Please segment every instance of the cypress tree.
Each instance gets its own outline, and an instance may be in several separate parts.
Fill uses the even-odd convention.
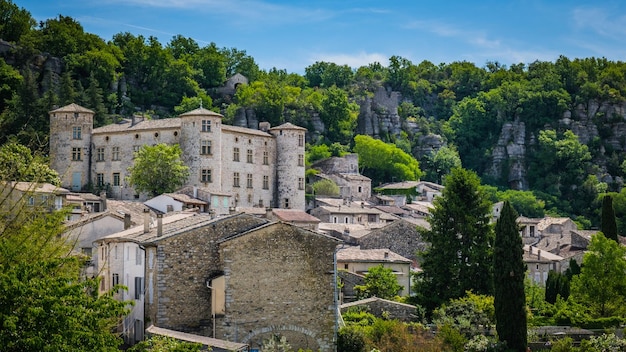
[[[423,271],[419,276],[420,281],[417,288],[420,304],[430,311],[447,300],[462,297],[470,290],[477,294],[493,295],[493,228],[490,223],[491,205],[487,196],[480,187],[480,179],[473,171],[455,168],[446,178],[442,195],[434,200],[435,207],[429,220],[431,229],[422,233],[424,239],[432,245],[422,255],[421,267]]]
[[[494,250],[494,287],[495,291],[494,300],[497,333],[500,340],[506,342],[509,349],[514,351],[525,352],[527,347],[527,322],[525,306],[524,280],[526,273],[526,266],[523,261],[523,245],[516,221],[518,215],[507,200],[495,227],[496,236]]]
[[[619,243],[617,235],[617,227],[614,210],[612,202],[612,197],[609,195],[605,195],[603,199],[602,207],[601,224],[601,231],[604,235],[606,237],[615,241]]]

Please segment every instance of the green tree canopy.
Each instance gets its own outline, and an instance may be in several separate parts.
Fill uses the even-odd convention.
[[[340,191],[339,187],[335,182],[330,179],[323,179],[312,184],[311,189],[312,193],[317,196],[323,196],[336,197],[340,195]]]
[[[382,263],[381,265],[370,267],[365,275],[365,279],[364,285],[356,285],[354,289],[358,297],[361,298],[376,297],[384,299],[392,299],[397,295],[402,288],[393,272],[393,269],[384,267]]]
[[[505,201],[499,218],[495,226],[495,240],[493,264],[494,268],[494,301],[496,321],[496,328],[499,340],[505,342],[510,350],[521,352],[525,352],[527,347],[527,338],[526,307],[524,287],[524,280],[526,276],[526,266],[523,260],[523,245],[516,220],[518,215],[509,202]]]
[[[463,169],[453,169],[444,182],[445,187],[441,197],[435,198],[429,221],[431,229],[423,232],[423,239],[430,243],[430,247],[422,253],[421,267],[424,271],[418,276],[419,282],[417,287],[420,304],[431,310],[450,299],[462,297],[467,290],[479,294],[493,294],[493,256],[492,252],[494,237],[490,222],[491,212],[491,204],[480,186],[480,180],[474,172]]]
[[[165,193],[172,192],[185,183],[189,174],[188,168],[181,159],[182,151],[179,145],[158,144],[154,146],[143,145],[136,154],[134,165],[129,168],[129,184],[134,187],[139,192],[145,192],[155,196]]]
[[[593,236],[584,256],[580,274],[571,279],[571,291],[569,299],[588,307],[593,317],[602,317],[617,316],[625,314],[626,293],[626,248],[606,237],[600,233]]]
[[[372,184],[394,181],[418,180],[422,174],[417,160],[394,145],[373,138],[365,135],[359,135],[354,138],[355,144],[353,149],[359,156],[359,165],[361,169],[361,173],[372,179]]]
[[[60,186],[60,179],[58,173],[50,168],[47,161],[41,156],[37,154],[33,155],[31,151],[26,147],[15,142],[10,142],[0,147],[0,181],[14,181],[37,182],[45,182]]]

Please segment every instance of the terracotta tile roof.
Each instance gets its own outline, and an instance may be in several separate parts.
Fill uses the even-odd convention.
[[[169,196],[175,200],[186,204],[201,205],[207,205],[208,203],[204,201],[194,198],[185,194],[179,193],[166,193],[165,195]]]
[[[310,222],[319,223],[320,221],[319,219],[301,210],[289,209],[272,209],[272,211],[277,218],[282,221],[289,222]]]
[[[92,110],[86,108],[74,103],[67,105],[53,110],[48,113],[72,112],[79,112],[90,113],[94,114],[96,113]]]
[[[270,130],[277,130],[281,129],[283,130],[288,129],[297,130],[301,130],[305,131],[308,129],[298,126],[288,122],[278,126],[270,128]]]
[[[8,183],[2,181],[3,187],[12,187],[16,190],[23,192],[50,193],[48,194],[67,194],[71,191],[52,184],[46,183],[22,182],[12,182]]]
[[[149,130],[176,129],[181,127],[181,118],[164,118],[166,119],[147,120],[139,121],[133,125],[130,120],[124,120],[120,123],[112,124],[96,128],[91,132],[94,134],[114,133],[134,131]]]
[[[247,134],[260,136],[267,137],[272,137],[272,135],[263,131],[254,129],[236,126],[228,125],[224,125],[223,123],[222,127],[222,131],[225,132],[230,132],[240,134]]]
[[[223,118],[223,115],[220,114],[202,107],[187,112],[180,115],[179,116],[179,117],[198,116],[210,116]]]
[[[340,249],[337,253],[337,262],[374,262],[405,263],[411,263],[411,260],[400,255],[388,249],[361,249],[357,246]]]
[[[421,183],[418,181],[402,181],[404,182],[386,184],[379,187],[374,187],[377,189],[383,190],[390,189],[408,189],[415,188]]]

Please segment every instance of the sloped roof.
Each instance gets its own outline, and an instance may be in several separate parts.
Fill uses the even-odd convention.
[[[374,187],[378,190],[397,189],[408,189],[415,188],[421,183],[418,181],[402,181],[404,182],[392,183],[386,184],[378,187]]]
[[[351,247],[343,248],[337,252],[337,262],[369,262],[392,263],[411,263],[412,261],[388,249],[362,249],[358,246]]]
[[[12,182],[8,183],[8,186],[13,188],[16,190],[27,193],[30,192],[42,193],[55,194],[67,194],[71,191],[49,183],[44,183],[26,182],[20,181],[22,182]],[[7,182],[2,182],[4,188],[7,186]]]
[[[92,110],[86,108],[74,103],[72,103],[65,106],[49,111],[49,113],[71,112],[79,112],[95,114],[96,113]]]
[[[286,130],[284,129],[299,130],[305,131],[308,129],[298,126],[288,122],[278,126],[270,128],[270,130]]]
[[[223,115],[207,109],[201,107],[184,113],[179,115],[179,117],[184,118],[182,117],[197,116],[210,116],[223,118]]]
[[[131,121],[126,119],[118,123],[111,124],[94,129],[92,133],[97,134],[123,132],[135,131],[150,130],[173,129],[180,128],[181,124],[181,118],[164,118],[166,119],[144,120],[132,124]]]
[[[243,127],[222,124],[222,132],[229,132],[243,134],[247,134],[260,136],[267,137],[272,137],[272,135],[267,133],[260,130]]]
[[[301,210],[293,209],[272,209],[273,214],[281,221],[290,222],[300,222],[319,223],[320,221],[319,219]]]
[[[246,344],[229,341],[198,335],[162,328],[151,325],[146,330],[147,333],[157,335],[173,338],[178,340],[201,344],[205,346],[209,346],[229,351],[248,351],[248,345]]]
[[[207,205],[208,203],[199,199],[195,198],[192,197],[182,193],[166,193],[165,195],[169,196],[175,200],[186,204],[199,205]]]

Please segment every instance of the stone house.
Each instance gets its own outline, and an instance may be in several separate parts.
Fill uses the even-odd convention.
[[[523,259],[527,267],[527,274],[530,280],[537,284],[544,285],[547,279],[549,271],[561,272],[561,262],[563,261],[563,257],[532,247],[534,246],[525,245]]]
[[[329,223],[352,224],[359,224],[363,225],[372,224],[377,224],[381,223],[381,215],[384,213],[379,210],[363,206],[357,206],[352,203],[348,203],[344,205],[334,206],[320,206],[310,210],[310,214],[318,218],[323,222]]]
[[[362,249],[357,246],[352,246],[340,249],[337,253],[337,268],[343,270],[360,275],[365,276],[370,268],[382,265],[386,268],[392,269],[398,281],[398,283],[402,288],[397,295],[404,296],[410,295],[411,289],[411,260],[391,251],[387,249]]]
[[[165,213],[177,211],[181,211],[185,209],[197,209],[201,212],[208,212],[208,203],[199,199],[183,194],[171,193],[167,193],[152,198],[144,202],[145,205],[161,213]]]
[[[19,206],[27,207],[36,211],[42,211],[49,212],[61,209],[67,205],[67,197],[70,192],[67,189],[47,183],[23,182],[10,182],[2,181],[0,184],[0,206],[10,205],[13,209]]]
[[[400,219],[382,228],[374,229],[370,232],[359,239],[358,243],[361,249],[387,249],[411,260],[413,267],[417,267],[417,252],[425,250],[429,244],[422,239],[422,237],[416,225],[404,219]]]
[[[340,190],[340,198],[352,201],[363,201],[368,200],[371,196],[371,179],[359,173],[358,164],[358,154],[347,154],[342,157],[333,157],[318,161],[312,164],[311,168],[321,171],[306,182],[311,183],[323,179],[330,179],[338,185]]]
[[[99,190],[105,190],[113,199],[147,199],[146,194],[139,194],[127,184],[128,168],[134,164],[134,153],[144,145],[165,144],[179,144],[183,152],[183,162],[189,167],[190,175],[184,185],[190,187],[197,186],[203,195],[211,195],[202,200],[219,210],[237,206],[250,206],[282,208],[305,209],[304,146],[306,129],[288,123],[271,128],[267,122],[260,123],[261,130],[226,125],[222,124],[222,115],[203,108],[196,109],[174,118],[151,120],[135,118],[93,129],[93,111],[75,104],[66,106],[50,111],[50,153],[51,167],[62,175],[62,185],[74,191],[85,190],[90,185]]]
[[[136,310],[133,316],[125,319],[124,332],[128,339],[136,339],[142,328],[151,324],[161,328],[196,334],[249,345],[253,348],[259,348],[264,340],[275,334],[287,337],[292,347],[326,351],[333,350],[335,339],[335,279],[333,267],[335,250],[339,240],[292,225],[243,214],[236,214],[215,218],[205,213],[190,214],[178,213],[157,221],[157,226],[132,228],[99,241],[99,249],[108,261],[102,261],[103,292],[110,288],[116,277],[130,283],[143,281],[145,290],[129,289],[127,294],[142,301],[144,311]],[[112,263],[116,246],[125,256],[123,261],[118,255],[117,264]]]
[[[269,209],[266,214],[266,218],[267,218],[273,221],[279,221],[314,231],[318,231],[320,221],[319,219],[305,212],[300,210],[288,209]]]

